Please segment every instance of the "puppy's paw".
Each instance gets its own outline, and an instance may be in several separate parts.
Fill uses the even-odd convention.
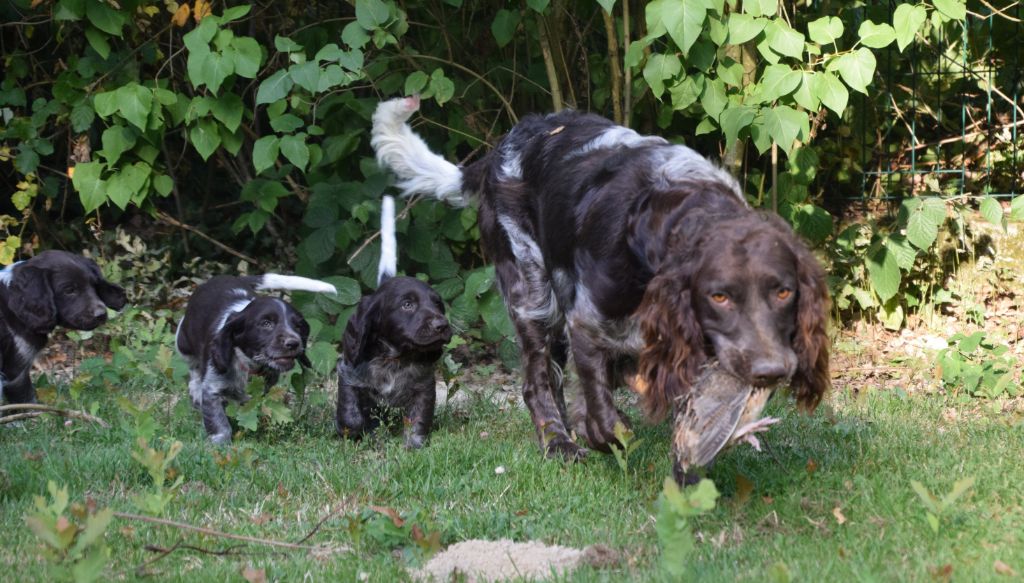
[[[571,463],[581,461],[586,458],[589,453],[587,449],[578,445],[570,439],[558,437],[551,440],[544,447],[544,453],[546,458],[551,459],[555,459]]]
[[[577,429],[585,438],[590,447],[604,453],[611,453],[611,445],[621,449],[625,448],[616,435],[615,428],[620,424],[627,430],[631,427],[627,418],[616,410],[614,415],[601,418],[588,417]]]
[[[427,442],[427,438],[426,436],[414,433],[409,433],[405,435],[404,444],[404,448],[410,450],[419,449],[425,446]]]

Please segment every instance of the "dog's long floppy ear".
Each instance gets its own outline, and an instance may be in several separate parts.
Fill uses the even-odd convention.
[[[633,386],[641,395],[645,412],[652,421],[660,421],[670,411],[675,399],[688,391],[699,367],[705,361],[703,333],[692,305],[691,294],[688,283],[690,279],[685,270],[671,269],[656,274],[647,285],[643,299],[637,313],[645,344],[638,358],[638,372]]]
[[[796,242],[794,251],[798,262],[797,270],[798,282],[797,328],[792,345],[798,359],[797,370],[792,380],[793,393],[802,408],[813,411],[830,388],[829,357],[830,342],[827,333],[827,325],[830,308],[830,300],[823,270],[817,260],[800,242]]]
[[[220,373],[226,373],[233,362],[236,336],[243,331],[245,320],[242,312],[236,312],[229,316],[220,330],[216,334],[211,343],[211,358],[214,369]]]
[[[85,260],[89,266],[89,270],[96,279],[95,289],[98,296],[103,303],[109,308],[119,311],[123,308],[126,303],[126,295],[124,289],[120,286],[109,281],[104,278],[97,264],[90,260]]]
[[[23,265],[18,267],[16,272],[9,285],[10,297],[10,307],[16,316],[36,333],[47,334],[57,326],[57,312],[47,270],[29,265]]]
[[[342,343],[342,352],[346,360],[351,364],[364,361],[369,349],[372,345],[379,325],[380,313],[376,294],[369,296],[363,297],[356,309],[350,318],[346,327]]]

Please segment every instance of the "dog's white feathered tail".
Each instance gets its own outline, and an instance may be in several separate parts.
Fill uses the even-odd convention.
[[[338,294],[335,286],[329,283],[305,277],[288,275],[283,275],[270,273],[259,276],[259,281],[255,287],[258,290],[282,290],[305,291],[319,293],[323,293]]]
[[[384,196],[382,200],[381,215],[381,228],[380,232],[381,242],[381,251],[378,272],[378,286],[385,280],[395,276],[397,272],[397,245],[395,233],[395,213],[394,198],[390,196]]]
[[[399,179],[396,186],[402,191],[402,195],[424,194],[456,206],[464,206],[466,202],[462,189],[462,172],[459,167],[431,151],[422,139],[412,131],[411,127],[406,123],[413,113],[419,109],[420,101],[418,96],[383,101],[379,104],[373,116],[371,144],[375,151],[378,162],[383,166],[391,169]]]

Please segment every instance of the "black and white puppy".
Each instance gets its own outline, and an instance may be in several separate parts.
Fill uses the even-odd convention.
[[[10,404],[36,403],[36,394],[30,378],[30,368],[36,356],[46,344],[49,334],[58,326],[79,330],[92,330],[107,321],[107,308],[120,310],[126,303],[125,292],[121,287],[104,279],[96,263],[79,255],[63,251],[44,251],[31,259],[13,264],[0,272],[0,396]]]
[[[332,284],[303,277],[272,274],[256,276],[217,276],[198,287],[191,297],[176,334],[176,348],[190,366],[189,392],[193,404],[202,414],[204,426],[211,441],[217,444],[229,444],[233,434],[225,410],[226,400],[247,401],[246,387],[250,373],[264,377],[268,389],[278,380],[279,375],[292,369],[297,360],[306,367],[310,365],[305,349],[310,329],[308,323],[296,309],[282,299],[256,295],[259,290],[291,290],[324,293],[338,293]]]
[[[434,367],[452,336],[441,298],[430,286],[412,277],[396,277],[397,253],[394,232],[394,200],[385,196],[382,205],[382,248],[377,291],[363,298],[350,318],[343,337],[342,354],[337,362],[338,392],[335,426],[340,436],[356,439],[376,428],[391,411],[401,411],[404,424],[404,445],[408,448],[421,448],[432,430],[436,395]]]

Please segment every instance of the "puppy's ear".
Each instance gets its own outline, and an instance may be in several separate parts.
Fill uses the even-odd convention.
[[[346,360],[350,363],[355,363],[365,361],[368,350],[372,345],[379,325],[380,313],[376,294],[362,298],[355,311],[350,318],[346,327],[342,343],[342,352]]]
[[[103,303],[109,308],[119,311],[123,308],[126,302],[126,295],[122,287],[107,280],[103,276],[97,264],[90,260],[86,260],[89,270],[96,279],[95,289],[98,296]]]
[[[226,373],[231,365],[234,355],[234,351],[236,340],[236,336],[241,332],[244,327],[244,318],[241,312],[236,312],[229,316],[220,331],[216,334],[211,343],[211,359],[215,370],[221,373]]]
[[[10,293],[10,307],[17,317],[36,333],[47,334],[55,328],[57,323],[57,312],[47,271],[30,265],[24,265],[19,267],[9,285]]]

